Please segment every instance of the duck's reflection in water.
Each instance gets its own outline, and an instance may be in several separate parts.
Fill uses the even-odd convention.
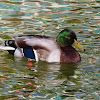
[[[70,64],[64,63],[58,63],[60,64],[56,63],[52,63],[40,62],[36,64],[35,64],[34,68],[32,68],[30,69],[37,73],[37,75],[36,79],[37,79],[39,84],[42,84],[46,86],[47,87],[51,87],[52,88],[54,86],[58,86],[62,84],[66,81],[67,82],[69,78],[70,80],[70,76],[73,76],[75,71],[76,68],[77,70],[77,64],[71,63],[72,64],[68,63]]]

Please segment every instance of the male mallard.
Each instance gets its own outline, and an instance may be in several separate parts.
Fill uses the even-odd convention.
[[[13,56],[23,57],[27,57],[29,59],[33,59],[37,61],[42,60],[40,61],[55,62],[64,62],[69,63],[80,62],[81,60],[81,58],[79,54],[72,45],[81,50],[84,51],[84,48],[77,42],[77,38],[75,34],[72,30],[68,29],[66,29],[62,30],[58,35],[57,38],[53,37],[37,35],[28,35],[24,36],[26,35],[16,37],[15,40],[6,40],[5,43],[5,47],[4,45],[3,49],[6,49],[9,53],[15,55]]]

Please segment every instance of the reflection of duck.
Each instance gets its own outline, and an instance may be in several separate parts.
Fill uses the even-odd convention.
[[[34,69],[36,69],[38,73],[41,73],[45,76],[46,75],[47,76],[51,74],[49,73],[53,73],[58,72],[57,76],[58,74],[57,78],[58,76],[58,79],[61,79],[62,77],[62,79],[66,77],[68,79],[69,79],[71,75],[72,77],[75,73],[76,68],[77,69],[78,64],[74,63],[59,63],[61,64],[55,63],[54,63],[40,62],[42,61],[38,62],[40,63],[35,64],[36,68],[35,66]],[[33,70],[33,66],[32,69]],[[45,70],[45,74],[44,73]],[[41,71],[42,69],[42,72]]]
[[[66,88],[68,85],[68,87],[73,86],[74,81],[76,85],[76,82],[78,81],[74,80],[73,82],[74,77],[73,77],[75,73],[76,68],[77,70],[77,65],[79,64],[73,63],[50,63],[39,61],[41,62],[39,62],[33,65],[35,66],[29,69],[32,71],[29,72],[29,76],[31,75],[32,77],[35,76],[37,77],[34,79],[38,79],[40,81],[36,81],[37,85],[39,85],[40,86],[38,90],[37,89],[36,93],[34,92],[33,94],[37,94],[37,92],[40,92],[40,94],[43,89],[43,87],[45,92],[44,93],[45,95],[50,95],[51,92],[49,91],[54,91],[54,92],[58,91],[62,94],[63,92],[63,94],[65,93],[66,95],[66,90],[70,91],[69,90],[72,88]],[[58,97],[57,100],[60,100]],[[35,73],[33,72],[34,70],[35,72]],[[39,96],[37,95],[36,95],[37,97]],[[38,75],[35,74],[37,73]],[[41,83],[41,87],[40,85]],[[45,93],[46,91],[46,94]]]
[[[79,54],[71,45],[73,45],[79,49],[83,51],[84,51],[84,48],[77,42],[77,38],[75,34],[72,30],[66,29],[62,30],[58,35],[57,38],[47,36],[39,35],[34,35],[20,36],[15,38],[15,40],[9,40],[5,41],[5,46],[1,49],[9,48],[9,49],[6,49],[9,53],[19,57],[23,57],[23,56],[31,59],[35,59],[37,61],[42,60],[40,61],[55,62],[64,62],[68,63],[79,62],[81,61],[81,58]],[[10,47],[11,47],[11,51],[10,49],[9,46]]]
[[[76,68],[77,69],[78,64],[74,63],[70,64],[71,63],[61,63],[60,65],[60,69],[59,70],[62,74],[64,76],[68,78],[66,79],[70,79],[70,76],[73,76],[75,73]]]

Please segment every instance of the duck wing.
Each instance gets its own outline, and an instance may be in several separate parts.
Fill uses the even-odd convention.
[[[16,38],[15,40],[17,44],[20,48],[28,48],[32,47],[34,49],[45,49],[49,51],[54,50],[52,49],[57,48],[56,39],[56,38],[46,36],[34,35],[30,35],[26,36],[21,36]]]

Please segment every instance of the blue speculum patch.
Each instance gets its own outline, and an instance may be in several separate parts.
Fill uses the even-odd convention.
[[[35,54],[32,48],[24,48],[23,50],[24,56],[28,58],[35,59]]]

